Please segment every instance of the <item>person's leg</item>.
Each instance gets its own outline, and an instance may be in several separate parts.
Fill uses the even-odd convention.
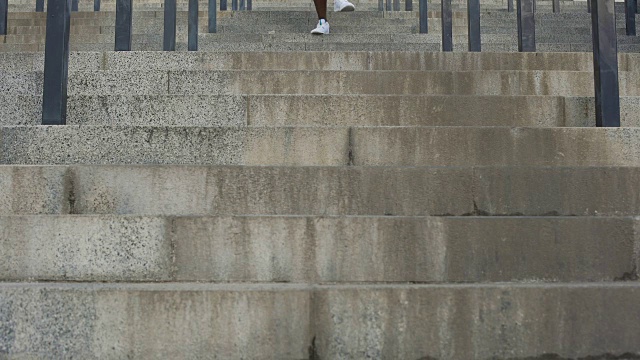
[[[311,34],[320,35],[329,34],[329,25],[326,20],[327,6],[327,0],[314,0],[315,7],[318,15],[319,21],[315,29],[311,30]]]
[[[327,0],[314,0],[314,2],[318,16],[318,19],[325,19],[326,21],[327,4]]]

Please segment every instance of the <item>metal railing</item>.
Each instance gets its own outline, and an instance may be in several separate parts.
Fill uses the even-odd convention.
[[[618,73],[617,38],[614,0],[587,0],[591,14],[595,95],[596,127],[620,127],[620,107]],[[78,5],[78,0],[47,0],[47,8],[42,121],[42,125],[64,125],[66,121],[70,20],[71,10]],[[521,52],[536,51],[535,36],[535,0],[516,0],[518,29],[518,48]],[[132,0],[116,0],[115,51],[131,51],[133,5]],[[480,22],[480,0],[467,0],[469,51],[481,51]],[[165,0],[163,49],[169,51],[175,50],[176,22],[176,0]],[[442,0],[442,51],[453,51],[451,0]],[[188,50],[195,51],[198,47],[198,0],[189,0]],[[635,35],[635,14],[638,10],[637,0],[626,0],[625,7],[627,35]],[[208,33],[216,33],[217,0],[208,0]],[[0,0],[0,35],[7,35],[8,0]],[[420,0],[420,33],[428,32],[428,25],[426,0]],[[44,0],[36,0],[37,11],[44,10]],[[240,8],[251,9],[251,0],[240,3]],[[220,0],[220,10],[226,9],[227,0]],[[94,10],[99,9],[101,0],[94,0]],[[559,3],[553,0],[554,11],[559,11]],[[508,1],[508,8],[513,8],[512,0]],[[406,7],[412,6],[409,0]],[[231,0],[237,4],[237,0]]]

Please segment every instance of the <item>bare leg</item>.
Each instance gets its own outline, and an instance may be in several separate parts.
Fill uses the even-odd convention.
[[[327,0],[314,0],[314,2],[318,16],[319,19],[326,19]]]

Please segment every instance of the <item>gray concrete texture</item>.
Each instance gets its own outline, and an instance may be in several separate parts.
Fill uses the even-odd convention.
[[[595,167],[573,168],[539,167],[483,167],[461,168],[432,167],[424,168],[394,167],[337,167],[131,166],[0,166],[0,215],[31,214],[91,214],[204,215],[313,215],[317,216],[362,215],[385,216],[555,216],[640,216],[640,196],[637,191],[640,175],[638,168]]]
[[[209,165],[356,166],[631,166],[640,166],[639,128],[549,128],[465,127],[219,127],[84,126],[68,125],[64,127],[13,126],[0,128],[0,164],[46,165],[51,164],[155,164]]]
[[[214,353],[222,358],[289,359],[314,358],[405,358],[474,359],[539,357],[549,353],[568,358],[615,356],[640,353],[640,305],[637,300],[640,290],[637,283],[613,284],[589,284],[561,285],[532,284],[528,285],[348,285],[344,286],[163,284],[133,285],[36,284],[4,284],[0,286],[0,313],[4,317],[0,347],[8,357],[76,357],[80,358],[173,357],[208,358]]]
[[[404,52],[326,52],[322,53],[294,52],[286,53],[276,52],[119,52],[71,52],[69,67],[71,71],[118,70],[246,70],[408,70],[424,71],[435,70],[451,71],[458,70],[467,71],[490,70],[538,70],[593,71],[592,54],[578,53],[481,53]],[[43,71],[44,53],[0,53],[0,70],[10,72]],[[619,69],[624,72],[637,71],[640,67],[640,54],[618,54]]]
[[[0,216],[0,249],[4,255],[0,260],[0,280],[5,281],[98,281],[119,282],[130,281],[289,282],[311,283],[344,282],[461,282],[542,281],[546,282],[607,281],[636,276],[640,259],[634,250],[640,247],[637,218],[581,217],[443,217],[439,218],[389,217],[289,217],[285,216],[187,217],[106,216]]]
[[[180,71],[139,70],[135,71],[111,71],[70,71],[68,95],[184,95],[305,94],[332,95],[345,94],[430,95],[543,95],[570,96],[594,96],[593,73],[585,71],[499,71],[495,70],[477,71],[372,71],[244,70]],[[2,72],[0,80],[0,91],[5,94],[24,95],[41,95],[43,74],[39,72]],[[640,79],[635,72],[619,72],[620,96],[640,96]]]
[[[192,96],[173,95],[135,96],[114,95],[110,96],[73,96],[68,99],[67,125],[204,126],[438,126],[512,126],[535,127],[595,127],[595,100],[589,97],[523,96],[466,96],[320,95],[260,95],[238,96],[234,95]],[[42,99],[36,96],[0,96],[0,111],[3,115],[0,124],[4,126],[27,125],[40,125],[41,119]],[[623,127],[640,127],[640,97],[621,97],[621,122]]]

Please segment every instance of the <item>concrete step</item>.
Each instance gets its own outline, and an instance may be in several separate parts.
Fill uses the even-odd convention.
[[[392,71],[286,71],[254,70],[176,71],[111,71],[77,71],[69,73],[68,95],[218,95],[279,94],[356,95],[360,94],[381,95],[512,95],[594,96],[593,76],[592,72],[560,71]],[[43,74],[39,72],[0,72],[0,91],[8,95],[41,95]],[[635,72],[619,72],[620,96],[640,96],[640,79]]]
[[[311,357],[332,358],[400,358],[413,359],[431,357],[443,359],[534,358],[549,353],[568,358],[603,357],[634,358],[640,351],[640,302],[640,285],[636,282],[616,283],[446,285],[376,285],[220,284],[123,284],[5,283],[0,286],[0,308],[4,317],[4,336],[0,338],[0,347],[9,355],[97,358],[104,357],[180,357],[187,353],[194,357],[207,357],[214,353],[222,357],[262,359],[272,358],[297,359]]]
[[[636,167],[540,167],[518,164],[513,167],[506,166],[486,167],[323,167],[149,166],[85,166],[0,166],[1,195],[0,215],[31,214],[110,214],[185,215],[300,215],[323,216],[346,215],[401,216],[640,216],[640,199],[637,188],[640,178],[640,170]]]
[[[0,216],[0,249],[4,255],[0,260],[0,281],[109,281],[299,282],[306,283],[329,282],[417,282],[592,281],[609,281],[638,276],[640,257],[634,251],[640,244],[637,218],[585,217],[331,217],[277,216],[191,217],[129,216]]]
[[[308,95],[190,96],[170,95],[144,96],[119,96],[71,96],[68,100],[67,125],[164,126],[411,126],[515,126],[538,127],[595,127],[595,102],[591,97],[525,96],[444,96]],[[0,126],[40,125],[42,117],[42,100],[40,96],[0,96]],[[640,97],[621,97],[621,123],[623,127],[640,127]]]
[[[450,71],[499,70],[540,70],[593,71],[593,55],[585,53],[480,53],[406,52],[402,51],[394,52],[306,52],[174,52],[116,52],[111,51],[102,53],[76,52],[70,54],[69,71],[119,70],[229,70],[412,70],[421,71],[446,70]],[[44,66],[44,53],[2,53],[0,57],[0,71],[15,72],[42,71]],[[640,54],[619,54],[618,59],[620,72],[637,72],[640,67]]]
[[[499,127],[262,127],[101,126],[69,126],[62,127],[0,127],[3,151],[0,155],[0,164],[169,164],[338,166],[350,164],[372,166],[505,166],[513,165],[560,166],[640,166],[640,128],[521,128]],[[464,144],[458,148],[450,144]]]

